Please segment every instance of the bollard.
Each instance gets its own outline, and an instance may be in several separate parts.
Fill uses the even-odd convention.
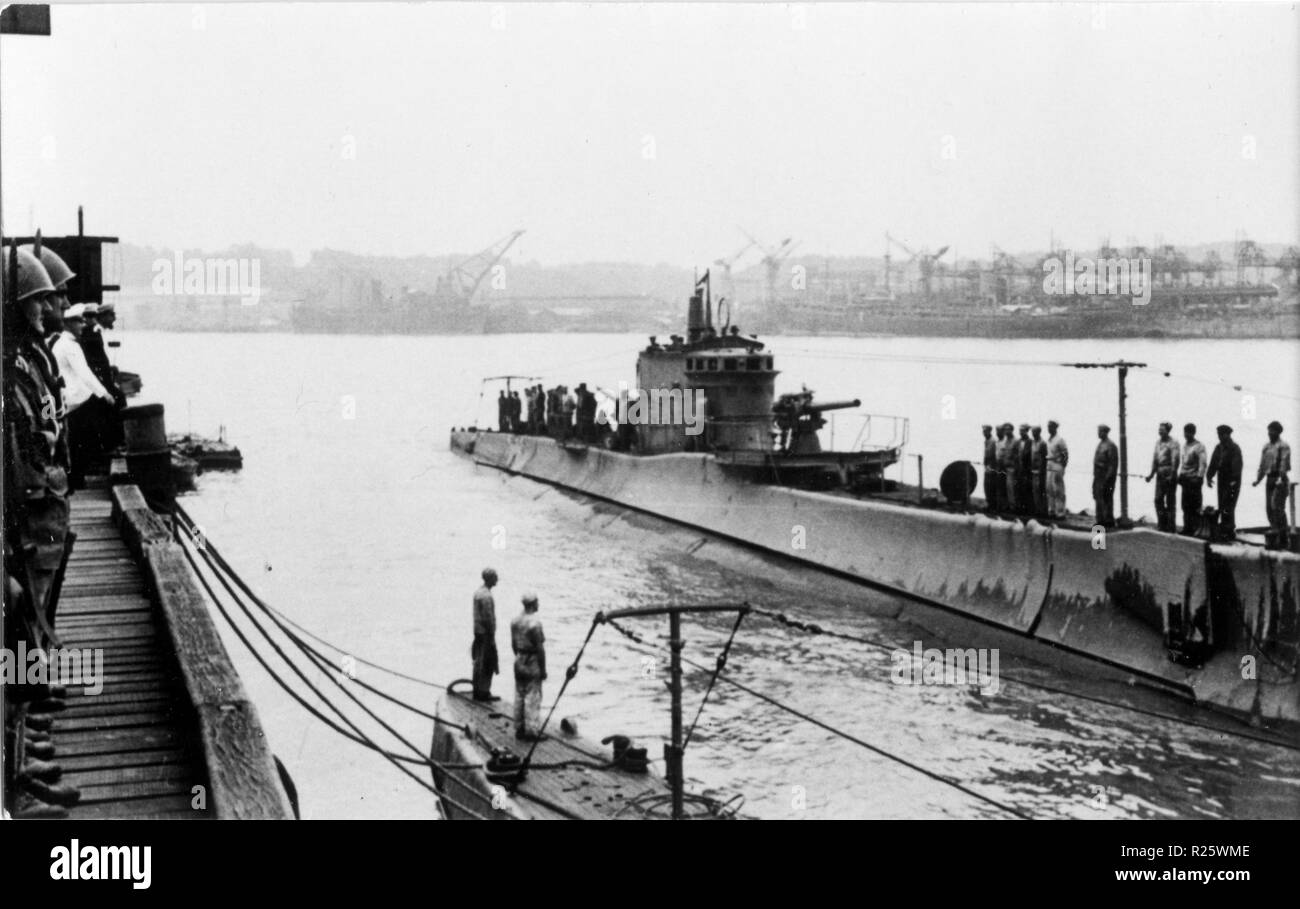
[[[161,403],[128,406],[122,410],[123,433],[127,451],[126,459],[129,474],[150,502],[171,503],[174,499],[175,489],[171,466],[171,452],[166,439],[164,408]]]

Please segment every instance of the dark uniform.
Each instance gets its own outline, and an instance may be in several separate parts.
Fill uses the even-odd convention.
[[[476,700],[494,700],[490,692],[493,676],[499,672],[499,661],[495,638],[496,628],[494,599],[488,581],[489,572],[484,572],[485,583],[475,593],[473,599],[473,628],[474,634],[471,652],[473,663],[473,693]],[[490,573],[495,584],[495,573]]]
[[[1000,428],[1000,436],[997,446],[997,460],[1001,483],[998,510],[1003,513],[1015,511],[1014,490],[1014,430],[1011,424],[1003,424]]]
[[[1041,436],[1041,427],[1035,425],[1031,430],[1033,434],[1031,445],[1032,450],[1031,471],[1032,478],[1033,512],[1036,517],[1043,518],[1048,514],[1046,484],[1047,442]]]
[[[1240,448],[1231,438],[1232,429],[1226,425],[1218,427],[1220,441],[1212,453],[1206,475],[1208,485],[1213,489],[1215,477],[1218,477],[1217,500],[1219,527],[1223,535],[1231,540],[1235,535],[1235,510],[1240,492],[1243,469],[1243,456]]]
[[[1100,439],[1094,457],[1093,485],[1092,492],[1095,504],[1095,522],[1106,528],[1114,527],[1114,494],[1118,472],[1118,449],[1115,443],[1107,437]]]
[[[1031,516],[1034,512],[1032,468],[1033,454],[1033,443],[1029,436],[1029,427],[1026,423],[1019,427],[1020,436],[1017,441],[1015,451],[1017,458],[1017,499],[1018,513]]]
[[[984,442],[983,468],[984,472],[984,494],[986,501],[986,505],[990,510],[997,511],[999,498],[998,489],[999,479],[997,463],[997,443],[992,434],[992,427],[987,425],[983,427],[985,433]]]
[[[5,431],[6,514],[6,540],[17,559],[16,576],[28,593],[39,624],[52,625],[56,605],[51,594],[55,577],[63,559],[70,519],[66,462],[66,448],[61,443],[64,433],[58,417],[61,410],[61,393],[43,368],[42,340],[34,336],[23,340],[13,354],[12,367],[8,371]]]

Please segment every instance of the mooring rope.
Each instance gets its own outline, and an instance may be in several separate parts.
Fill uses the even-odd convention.
[[[449,796],[407,768],[403,762],[392,756],[369,737],[335,704],[320,691],[293,661],[289,659],[218,573],[214,573],[252,623],[267,640],[280,658],[292,669],[315,695],[337,713],[340,720],[353,730],[353,734],[349,734],[301,697],[269,664],[231,617],[202,573],[198,564],[185,546],[180,546],[181,552],[189,563],[200,583],[223,617],[244,645],[278,685],[314,716],[331,728],[381,755],[405,775],[436,796],[476,819],[487,819],[473,809]],[[424,757],[420,762],[441,770],[452,769]]]

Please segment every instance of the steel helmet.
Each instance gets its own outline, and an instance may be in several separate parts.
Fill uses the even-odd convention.
[[[46,269],[32,252],[27,248],[18,248],[17,253],[17,300],[21,302],[33,296],[52,292],[56,289]],[[5,246],[3,252],[3,266],[4,280],[8,282],[12,247]]]
[[[75,275],[60,256],[42,243],[38,252],[31,246],[20,247],[20,251],[24,250],[39,257],[40,262],[47,272],[55,289],[62,289]]]

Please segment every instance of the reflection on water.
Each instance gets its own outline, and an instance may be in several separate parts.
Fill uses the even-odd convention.
[[[612,386],[630,374],[635,337],[374,338],[128,334],[121,364],[144,374],[147,397],[166,403],[170,430],[212,432],[222,423],[246,457],[242,474],[205,474],[186,504],[206,533],[265,599],[299,622],[358,656],[439,683],[469,674],[470,598],[484,564],[498,568],[497,619],[503,630],[528,588],[539,593],[552,667],[548,701],[600,608],[742,599],[861,638],[897,646],[986,646],[988,632],[918,611],[895,598],[527,481],[476,467],[447,453],[447,428],[472,421],[479,376],[585,360],[583,374],[547,376]],[[1034,817],[1292,817],[1300,815],[1300,752],[1008,681],[995,696],[973,688],[893,685],[888,651],[863,643],[807,634],[755,615],[741,627],[727,669],[736,680],[841,731]],[[746,812],[759,817],[1000,817],[1003,810],[719,682],[686,754],[687,773],[702,786],[746,795]],[[935,459],[975,455],[979,422],[1077,410],[1076,459],[1086,464],[1086,425],[1108,417],[1114,390],[1104,381],[1084,388],[1075,372],[1045,383],[1040,374],[935,373],[938,368],[785,361],[782,382],[795,388],[801,379],[829,396],[859,392],[872,410],[912,413],[912,449]],[[366,750],[340,739],[289,700],[228,633],[226,642],[267,727],[272,747],[292,771],[307,817],[428,817],[432,812],[429,795]],[[621,731],[639,739],[657,759],[668,730],[664,625],[644,620],[635,627],[645,645],[599,628],[556,716],[572,716],[590,739]],[[688,618],[686,680],[688,721],[732,625],[726,616]],[[1248,385],[1294,378],[1294,364],[1239,356],[1236,342],[1224,342],[1213,362],[1242,362]],[[1057,687],[1093,685],[1003,650],[1002,672]],[[1205,359],[1200,342],[1144,342],[1122,355],[1181,364]],[[430,688],[377,675],[362,666],[362,676],[430,709],[438,693]],[[428,742],[428,721],[385,708],[380,711],[416,742]],[[1168,397],[1136,406],[1144,419],[1183,418]],[[949,342],[833,341],[841,348],[873,344],[934,352]],[[941,419],[939,390],[958,387],[960,425]],[[1199,387],[1195,399],[1207,427],[1218,422],[1216,396]],[[1179,713],[1181,706],[1138,692],[1124,697],[1160,713]],[[965,356],[1017,346],[1020,342],[952,342]],[[833,342],[777,339],[800,349]],[[1248,453],[1254,443],[1249,428],[1237,432]]]

